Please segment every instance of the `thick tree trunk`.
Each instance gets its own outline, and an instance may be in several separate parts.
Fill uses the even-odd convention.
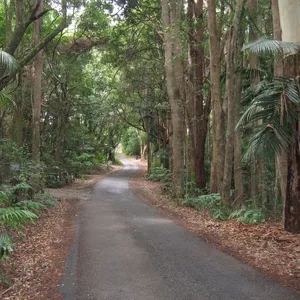
[[[285,223],[285,205],[286,201],[287,179],[288,165],[287,160],[287,152],[283,151],[276,157],[275,165],[278,172],[280,185],[281,197],[283,205],[283,223]],[[280,21],[279,9],[278,4],[278,0],[272,0],[273,27],[274,40],[282,40],[282,35]],[[274,77],[283,77],[283,61],[281,57],[276,57],[274,63]]]
[[[182,98],[181,90],[183,86],[183,74],[182,51],[182,47],[180,37],[180,23],[183,6],[183,1],[167,0],[161,0],[162,16],[164,31],[165,66],[166,74],[167,89],[171,110],[172,132],[172,159],[173,187],[172,189],[174,198],[178,201],[183,198],[184,192],[184,142],[185,138],[184,113],[184,108]]]
[[[284,226],[287,231],[294,233],[300,233],[300,160],[299,137],[299,122],[295,122],[295,132],[294,139],[288,151],[288,162],[287,183],[285,196],[284,211]],[[300,13],[300,2],[297,0],[278,0],[279,13],[282,32],[282,41],[300,43],[300,21],[299,17]],[[299,78],[300,74],[299,65],[299,54],[296,54],[293,60],[286,59],[286,64],[283,72],[285,76]],[[279,157],[279,162],[284,164],[285,160],[283,156]],[[273,10],[276,19],[276,6]],[[285,177],[284,169],[281,175]],[[273,2],[274,6],[276,4],[274,0]],[[277,66],[279,70],[281,66]],[[284,181],[283,177],[282,181]]]
[[[43,60],[43,55],[41,50],[35,57],[34,62],[33,80],[34,86],[33,104],[32,135],[32,157],[35,162],[38,163],[40,162],[40,120],[41,114],[42,92],[42,82]],[[33,38],[34,42],[34,46],[38,44],[40,40],[40,34],[41,20],[39,19],[34,22],[34,34]],[[37,13],[38,15],[42,11],[43,7],[43,1],[37,0],[36,5],[40,3]]]
[[[234,202],[238,205],[242,205],[244,201],[245,196],[244,179],[242,167],[242,146],[240,128],[236,128],[234,134],[234,179],[235,193]],[[241,74],[237,74],[235,81],[235,105],[234,109],[235,119],[235,123],[236,125],[240,118],[240,105],[242,94],[242,78]],[[242,33],[239,37],[239,40],[237,44],[237,48],[236,67],[241,67],[243,63],[243,56],[241,51],[242,47],[243,39]]]
[[[188,32],[189,40],[188,81],[187,100],[188,126],[190,130],[191,136],[190,142],[191,146],[191,169],[194,176],[196,188],[204,188],[206,185],[205,166],[204,160],[205,156],[205,143],[207,132],[207,126],[210,109],[210,98],[207,97],[205,105],[203,100],[203,77],[204,55],[203,47],[198,45],[203,41],[203,0],[199,0],[194,2],[190,1],[188,3],[188,11],[189,33]],[[194,25],[195,20],[198,25],[196,29]]]
[[[110,149],[108,155],[108,160],[112,162],[114,164],[116,162],[115,155],[115,149]]]
[[[232,27],[229,36],[227,48],[226,63],[226,90],[228,107],[227,114],[227,135],[225,151],[225,157],[224,172],[223,183],[222,196],[225,203],[230,203],[230,195],[233,170],[234,144],[235,133],[234,131],[236,123],[236,101],[241,101],[235,97],[240,96],[240,93],[237,92],[237,88],[241,88],[241,86],[236,86],[236,80],[238,76],[235,71],[236,64],[236,60],[240,58],[241,52],[240,54],[239,39],[239,35],[241,35],[241,23],[243,11],[245,0],[238,0],[236,6],[235,10],[235,15]]]
[[[284,208],[285,215],[284,226],[287,231],[294,233],[300,233],[300,161],[299,138],[300,131],[299,128],[299,122],[297,122],[296,127],[296,136],[293,143],[291,147],[290,153],[288,161],[288,172],[287,189],[286,202]]]
[[[250,169],[250,196],[253,200],[261,196],[259,188],[260,184],[259,179],[261,176],[261,162],[258,162],[255,156],[251,154]],[[250,16],[249,25],[249,42],[257,40],[259,38],[258,25],[258,5],[257,0],[252,0],[247,3]],[[258,54],[250,52],[249,55],[249,64],[250,68],[255,69],[253,68],[258,68],[259,64],[259,59]],[[250,72],[250,85],[253,87],[260,82],[260,78],[258,72]]]
[[[211,89],[212,104],[213,116],[212,122],[213,132],[213,158],[211,170],[211,192],[221,191],[223,181],[224,165],[224,129],[221,94],[220,77],[221,68],[220,59],[220,39],[219,34],[217,30],[216,9],[216,0],[207,0],[208,14],[208,23],[210,46],[210,67]]]

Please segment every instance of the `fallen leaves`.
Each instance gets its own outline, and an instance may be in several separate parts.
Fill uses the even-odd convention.
[[[64,263],[68,248],[72,240],[74,220],[74,214],[77,208],[76,202],[59,201],[56,207],[44,213],[36,224],[28,226],[22,232],[14,234],[16,242],[15,251],[11,257],[4,264],[7,276],[14,284],[9,288],[5,287],[4,285],[0,286],[0,294],[4,300],[23,299],[52,299],[59,300],[61,298],[57,290],[57,284],[59,283],[64,266]]]

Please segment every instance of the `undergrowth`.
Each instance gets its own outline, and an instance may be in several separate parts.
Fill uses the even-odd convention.
[[[196,196],[198,197],[192,196],[186,195],[186,196],[183,202],[183,205],[191,207],[197,210],[208,210],[212,218],[216,220],[224,221],[232,219],[236,219],[237,221],[242,223],[255,225],[256,224],[260,224],[265,222],[265,214],[263,210],[259,208],[251,206],[251,202],[248,206],[244,206],[239,209],[231,209],[222,202],[221,194],[208,194],[206,195]]]
[[[155,181],[167,182],[169,179],[171,172],[170,174],[170,170],[167,169],[162,167],[154,167],[150,175],[148,176],[148,180]]]

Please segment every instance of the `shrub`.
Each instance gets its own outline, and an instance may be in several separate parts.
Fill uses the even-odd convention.
[[[35,201],[43,204],[46,208],[50,208],[55,206],[57,200],[56,197],[50,194],[45,193],[43,194],[36,194],[34,195],[34,199]]]
[[[242,223],[251,224],[260,224],[265,222],[265,215],[261,209],[257,208],[242,207],[244,208],[237,210],[231,213],[230,218],[237,218],[237,221]]]
[[[15,205],[17,206],[24,210],[27,210],[35,212],[39,212],[41,210],[46,209],[46,206],[43,204],[39,202],[37,202],[30,200],[27,200],[20,202]]]
[[[218,220],[224,221],[229,219],[230,217],[231,210],[226,206],[222,204],[217,207],[210,210],[210,215],[211,215],[213,219]]]
[[[10,196],[8,192],[0,191],[0,207],[6,207],[11,205],[12,203],[11,198],[10,200]]]
[[[12,206],[14,207],[0,208],[0,225],[4,226],[8,226],[12,228],[18,228],[25,224],[28,221],[34,222],[38,217],[37,215],[26,209],[23,209],[17,206]]]
[[[160,181],[164,182],[168,181],[170,174],[170,170],[161,167],[157,167],[153,169],[151,174],[148,176],[148,180],[155,181]]]
[[[198,210],[208,208],[213,208],[217,206],[221,202],[221,198],[220,194],[209,194],[207,195],[203,195],[196,197],[190,197],[188,196],[184,199],[183,204],[194,208]]]
[[[104,153],[100,152],[99,151],[96,155],[95,159],[97,163],[101,164],[105,164],[107,162],[107,158]]]

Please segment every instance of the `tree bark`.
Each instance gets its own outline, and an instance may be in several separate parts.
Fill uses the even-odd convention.
[[[190,145],[191,143],[191,169],[194,176],[196,188],[203,188],[206,186],[205,166],[205,144],[207,133],[207,128],[208,118],[210,111],[210,99],[208,96],[204,105],[203,92],[203,79],[204,57],[204,50],[201,44],[204,40],[203,25],[203,0],[199,0],[194,2],[190,1],[188,3],[188,16],[189,30],[188,34],[189,40],[188,74],[187,105],[188,126],[191,134]],[[195,29],[194,26],[195,20],[198,25]]]
[[[222,182],[223,184],[224,164],[224,129],[221,94],[220,75],[221,70],[220,57],[220,38],[217,30],[216,9],[216,0],[207,0],[208,14],[208,24],[210,47],[210,70],[211,86],[212,108],[213,147],[213,159],[211,169],[211,192],[221,192]]]
[[[294,122],[295,134],[291,145],[288,150],[287,171],[287,182],[285,195],[284,209],[284,226],[287,231],[294,233],[300,233],[300,160],[299,137],[299,121]],[[299,17],[300,11],[300,2],[297,0],[278,0],[279,13],[282,32],[282,41],[298,43],[300,42],[300,21]],[[283,75],[290,77],[299,78],[300,74],[299,65],[299,53],[297,53],[292,60],[286,59],[286,65],[284,65]],[[285,158],[281,156],[279,159],[279,163],[283,164],[284,167]],[[281,172],[283,184],[285,179],[285,168]],[[273,12],[276,20],[276,7],[274,7]],[[277,65],[278,70],[280,70],[280,65]],[[272,4],[276,5],[275,0]],[[300,116],[298,111],[298,120]],[[278,25],[277,26],[278,33],[279,32]]]
[[[287,159],[287,153],[283,150],[276,158],[275,164],[278,172],[280,185],[281,197],[283,205],[283,211],[282,215],[283,219],[283,223],[285,223],[285,209],[286,197],[288,168]],[[278,0],[272,0],[273,27],[274,40],[282,41],[282,34],[280,22],[280,17],[279,13]],[[274,63],[274,77],[283,77],[283,61],[281,57],[276,57]]]
[[[238,76],[235,71],[237,57],[241,56],[238,38],[241,33],[241,23],[245,1],[246,0],[238,0],[236,5],[234,18],[232,27],[229,36],[227,48],[226,63],[226,90],[228,107],[227,112],[227,136],[225,150],[225,157],[224,172],[222,193],[223,201],[228,204],[230,204],[230,196],[232,177],[233,164],[234,144],[235,133],[234,131],[236,123],[236,101],[240,101],[235,97],[240,96],[240,93],[237,93],[237,88],[240,88],[242,86],[236,86],[236,80]]]
[[[235,190],[234,201],[237,205],[241,205],[244,203],[245,193],[244,182],[244,178],[242,166],[242,148],[241,135],[240,128],[236,128],[234,134],[234,182]],[[234,108],[235,120],[235,126],[240,118],[240,105],[242,94],[242,75],[237,73],[235,81],[235,104]],[[238,38],[237,46],[236,67],[241,67],[243,63],[243,56],[241,51],[243,43],[243,39],[244,35],[240,34]]]
[[[183,1],[169,0],[161,0],[162,17],[164,32],[165,65],[167,87],[167,91],[171,110],[172,134],[172,154],[173,186],[172,190],[174,198],[178,201],[183,198],[184,194],[184,143],[185,137],[184,114],[184,108],[182,98],[181,90],[183,86],[183,74],[182,51],[182,47],[180,37],[180,23],[183,6]]]
[[[34,162],[40,163],[40,120],[41,114],[42,92],[42,82],[43,60],[43,55],[42,50],[35,56],[34,63],[33,79],[34,89],[33,97],[32,126],[32,157]],[[41,20],[39,19],[34,22],[34,34],[33,39],[35,46],[40,42]],[[36,5],[40,4],[37,10],[37,14],[41,12],[43,8],[43,0],[36,0]]]

